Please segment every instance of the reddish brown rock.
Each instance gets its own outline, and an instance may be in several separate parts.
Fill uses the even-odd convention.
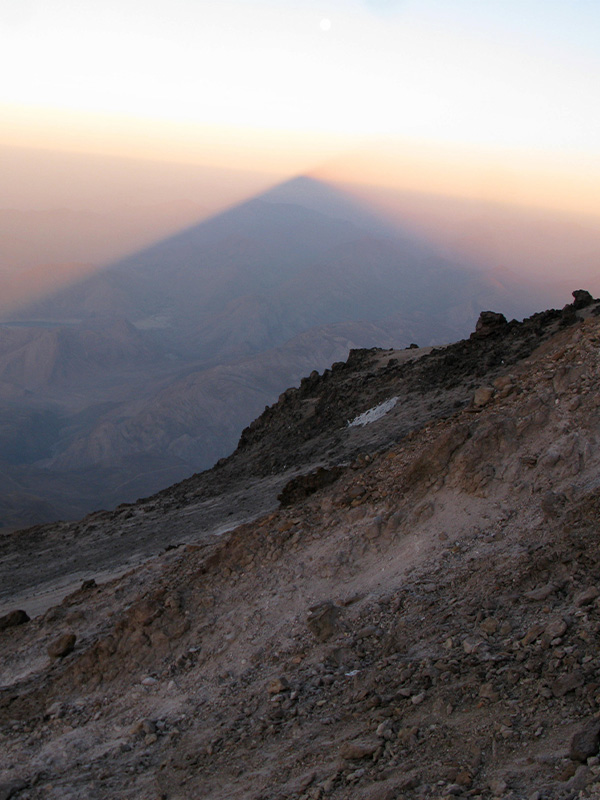
[[[48,655],[53,658],[62,658],[72,652],[76,642],[76,638],[75,634],[64,634],[52,642],[47,649]]]
[[[600,720],[594,719],[574,734],[571,740],[570,747],[570,758],[575,761],[586,762],[588,758],[597,755],[600,749]]]
[[[2,630],[24,624],[30,621],[30,618],[24,610],[14,610],[5,615],[0,618],[0,630]]]

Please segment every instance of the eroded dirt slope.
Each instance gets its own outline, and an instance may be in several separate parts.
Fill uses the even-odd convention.
[[[598,658],[600,623],[600,320],[593,305],[571,325],[557,312],[548,333],[519,357],[461,379],[449,402],[454,408],[390,437],[405,397],[374,423],[345,429],[357,442],[343,445],[349,461],[324,488],[300,481],[291,502],[219,536],[206,536],[156,556],[112,582],[85,586],[35,620],[0,631],[2,674],[0,694],[0,798],[189,798],[263,800],[313,799],[406,800],[455,797],[556,799],[600,796],[600,668]],[[381,352],[361,355],[369,362],[368,399],[339,411],[349,419],[390,397],[388,387],[376,388]],[[148,514],[184,512],[186,493],[201,492],[198,477],[155,500]],[[264,446],[264,435],[252,440],[262,419],[237,454]],[[478,341],[492,350],[495,333]]]

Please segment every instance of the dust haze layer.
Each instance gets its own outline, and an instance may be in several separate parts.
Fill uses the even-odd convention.
[[[285,388],[298,382],[303,375],[345,358],[351,347],[439,344],[463,336],[471,329],[480,309],[491,307],[520,318],[540,304],[562,297],[549,287],[526,283],[509,271],[484,272],[463,266],[448,249],[432,243],[413,227],[389,220],[352,196],[313,179],[299,177],[160,242],[15,313],[0,328],[0,383],[3,465],[6,475],[2,520],[6,527],[61,517],[71,518],[90,510],[137,499],[214,463],[233,449],[242,429]]]

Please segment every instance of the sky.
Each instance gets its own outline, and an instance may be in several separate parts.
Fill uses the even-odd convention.
[[[371,136],[561,153],[576,159],[598,159],[600,52],[600,5],[594,0],[499,0],[483,3],[479,0],[223,0],[103,0],[0,0],[0,105],[4,118],[0,137],[5,143],[167,156],[183,160],[230,157],[245,130],[248,152],[265,140],[275,170],[287,158],[329,154],[331,147],[351,146]],[[282,151],[273,153],[272,142],[277,141]]]
[[[243,189],[213,196],[212,211],[288,176],[308,172],[337,182],[523,204],[600,218],[600,2],[591,0],[222,0],[0,0],[0,171],[0,207],[37,208],[52,203],[53,170],[39,170],[40,152],[59,152],[161,164],[191,165],[244,174]],[[89,171],[63,166],[64,180],[54,204],[92,208]],[[143,181],[132,203],[149,201],[148,183]],[[125,186],[116,182],[114,195],[117,204]]]

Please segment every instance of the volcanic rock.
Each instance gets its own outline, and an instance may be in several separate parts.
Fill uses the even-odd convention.
[[[589,722],[573,735],[571,740],[569,753],[571,758],[576,761],[586,762],[588,758],[597,755],[600,749],[600,721],[596,719]]]
[[[22,610],[14,610],[0,617],[0,630],[2,630],[24,624],[30,621],[30,618],[26,612]]]
[[[52,658],[62,658],[72,652],[76,642],[76,638],[75,634],[65,633],[51,643],[47,649],[48,655]]]
[[[484,337],[493,334],[507,325],[506,317],[501,313],[490,311],[482,311],[477,321],[475,331],[471,336]]]

